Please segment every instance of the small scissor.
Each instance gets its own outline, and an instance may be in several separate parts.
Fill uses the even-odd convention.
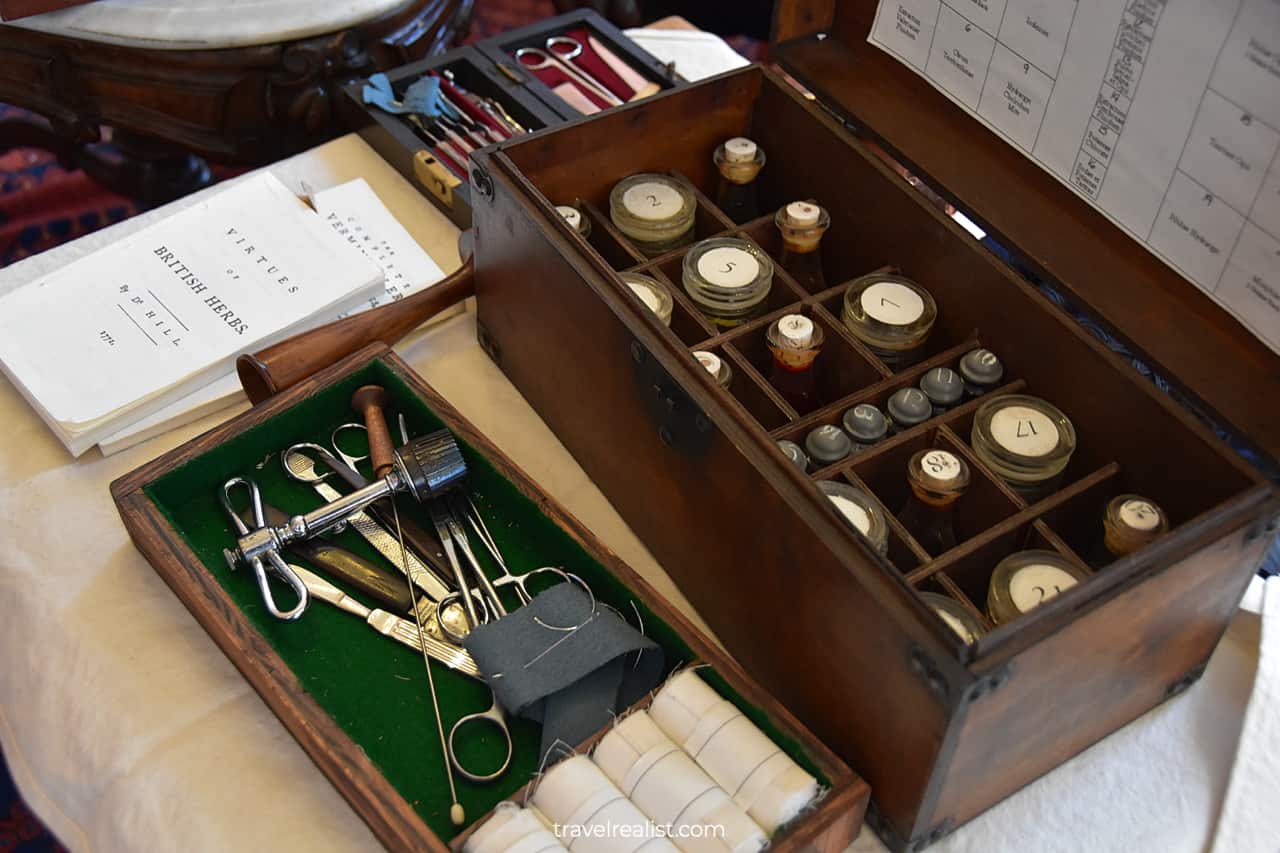
[[[597,79],[573,65],[572,60],[582,54],[584,49],[581,43],[571,37],[563,36],[557,36],[546,39],[545,50],[537,47],[525,47],[517,49],[514,56],[520,64],[531,70],[539,70],[552,67],[557,68],[570,77],[572,81],[599,97],[611,106],[619,106],[624,102],[605,87]],[[527,62],[524,57],[530,57],[533,61]]]

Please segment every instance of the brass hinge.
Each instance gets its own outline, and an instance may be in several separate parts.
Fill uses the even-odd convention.
[[[426,150],[415,153],[413,162],[414,174],[417,181],[443,204],[451,210],[454,204],[454,189],[461,185],[462,181]]]

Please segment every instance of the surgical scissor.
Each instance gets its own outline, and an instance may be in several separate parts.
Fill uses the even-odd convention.
[[[517,49],[514,56],[520,64],[531,70],[539,70],[547,68],[557,68],[570,77],[571,80],[603,100],[611,106],[619,106],[624,102],[592,75],[575,66],[572,61],[583,53],[583,45],[575,39],[567,36],[556,36],[546,39],[545,48],[525,47]],[[528,62],[524,57],[529,57],[534,61]],[[568,47],[567,51],[557,50]]]

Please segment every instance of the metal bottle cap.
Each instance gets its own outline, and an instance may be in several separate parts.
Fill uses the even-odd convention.
[[[852,441],[840,428],[833,425],[821,425],[812,430],[806,437],[804,446],[809,456],[814,460],[825,465],[835,463],[848,456],[852,449]]]
[[[879,440],[884,437],[887,431],[887,421],[882,412],[873,405],[864,403],[853,407],[844,413],[842,422],[845,430],[856,440],[862,443],[871,443]]]
[[[960,376],[950,368],[944,367],[937,367],[924,374],[920,381],[920,387],[934,405],[951,406],[958,402],[963,394],[963,382]]]
[[[780,440],[776,443],[783,453],[794,466],[802,472],[807,470],[809,460],[804,451],[799,445],[792,441],[786,440]]]
[[[901,426],[910,426],[921,423],[929,418],[932,414],[932,406],[927,396],[919,388],[909,387],[895,392],[888,401],[887,406],[888,413],[895,423]]]
[[[999,358],[987,348],[976,348],[963,356],[959,364],[959,370],[964,379],[977,385],[989,386],[999,382],[1003,375],[1003,366]]]

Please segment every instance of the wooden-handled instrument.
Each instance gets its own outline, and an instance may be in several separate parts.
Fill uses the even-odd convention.
[[[474,293],[474,267],[472,258],[468,257],[459,269],[439,282],[410,297],[301,333],[256,353],[239,356],[236,365],[241,384],[252,403],[257,403],[296,384],[319,370],[332,364],[372,342],[379,341],[392,345],[430,318]]]

